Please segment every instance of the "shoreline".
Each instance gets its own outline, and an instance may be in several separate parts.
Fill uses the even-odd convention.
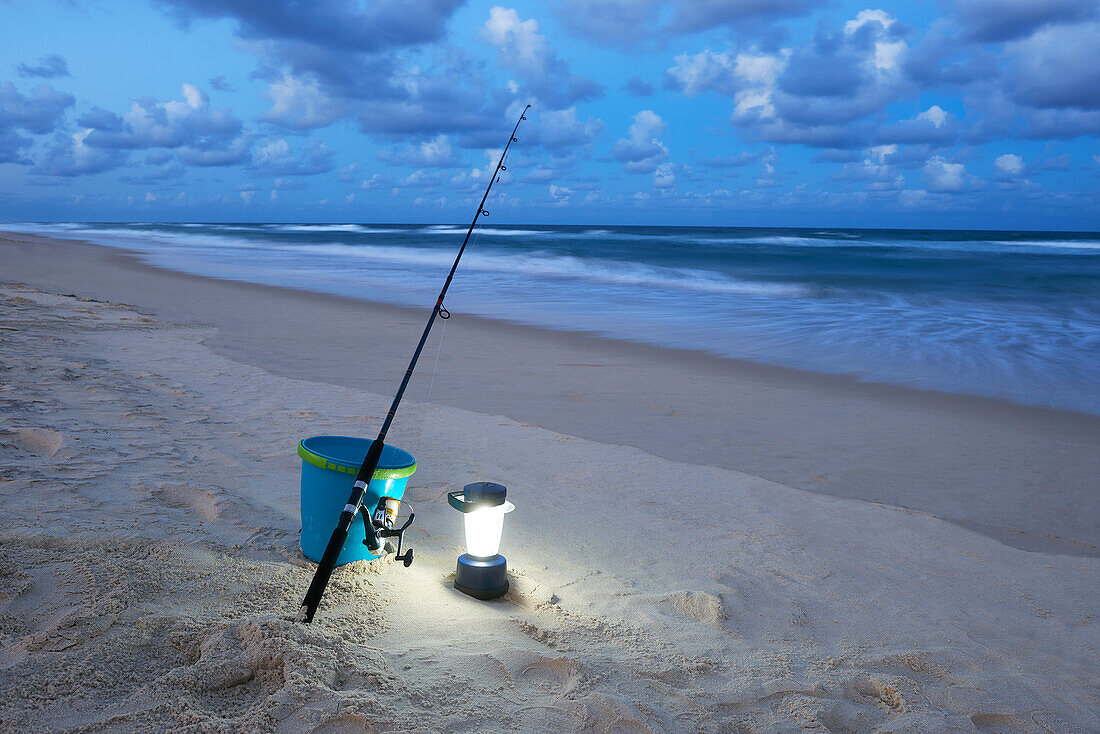
[[[737,470],[811,492],[896,506],[935,515],[1018,548],[1075,555],[1100,556],[1093,477],[1100,475],[1100,416],[1017,404],[991,398],[937,392],[737,360],[712,355],[458,314],[448,325],[438,371],[431,370],[441,326],[435,328],[407,398],[423,402],[434,375],[431,402],[510,418],[588,440],[633,446],[660,457]],[[391,395],[422,325],[423,310],[278,287],[209,278],[157,268],[139,261],[140,253],[83,242],[0,232],[3,279],[58,290],[80,283],[80,294],[133,303],[168,322],[216,327],[205,343],[221,355],[278,374]],[[376,345],[364,356],[362,343]]]

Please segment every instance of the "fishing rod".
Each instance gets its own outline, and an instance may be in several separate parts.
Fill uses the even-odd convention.
[[[356,515],[360,512],[362,500],[376,469],[384,447],[385,439],[436,318],[448,319],[450,315],[443,303],[465,249],[479,219],[489,213],[484,207],[492,187],[501,171],[505,170],[504,161],[511,144],[518,141],[515,134],[531,105],[527,105],[521,114],[503,151],[464,239],[429,317],[418,344],[379,432],[369,449],[357,473],[351,494],[338,520],[295,620],[307,623],[311,622],[328,583]],[[400,529],[391,530],[392,518],[387,522],[386,517],[387,511],[386,498],[382,497],[371,521],[364,512],[363,517],[366,538],[364,542],[373,553],[382,547],[382,537],[399,537],[412,521],[412,514]],[[402,557],[398,546],[398,558],[408,567],[412,561],[412,549]]]

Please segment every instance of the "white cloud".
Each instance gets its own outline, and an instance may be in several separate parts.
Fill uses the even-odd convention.
[[[907,49],[906,44],[901,41],[896,41],[880,38],[875,43],[873,61],[874,67],[881,71],[887,71],[895,69],[898,65],[901,54]],[[851,36],[869,23],[877,23],[881,25],[883,30],[888,30],[897,21],[883,10],[866,9],[859,12],[854,20],[848,21],[845,25],[845,34]]]
[[[622,162],[626,171],[633,173],[649,173],[654,171],[658,165],[668,157],[668,149],[657,136],[667,130],[667,124],[661,117],[651,110],[643,110],[633,116],[634,121],[628,129],[629,138],[620,138],[615,144],[612,151],[615,158]]]
[[[555,109],[565,108],[579,99],[598,96],[603,89],[595,82],[572,75],[540,30],[539,24],[535,19],[522,20],[516,10],[496,6],[490,9],[489,17],[480,30],[480,36],[497,50],[499,64],[521,78],[529,86],[529,91],[537,96],[548,106]],[[508,86],[515,93],[520,92],[520,86],[513,82]]]
[[[1013,154],[1003,154],[995,159],[994,164],[997,169],[1002,173],[1012,176],[1016,176],[1023,172],[1024,168],[1024,164],[1023,160],[1020,156]]]
[[[937,105],[932,105],[931,107],[917,115],[916,119],[930,122],[934,127],[939,128],[942,126],[948,117],[948,113]]]
[[[939,192],[954,193],[963,191],[971,187],[973,178],[966,173],[964,164],[958,163],[949,163],[939,156],[934,156],[927,160],[921,171],[924,176],[926,189],[931,192]]]
[[[884,162],[887,157],[895,154],[898,150],[897,144],[885,145],[873,146],[867,150],[869,157],[874,159],[881,163]]]
[[[667,162],[658,165],[654,171],[654,187],[658,189],[667,189],[674,186],[676,177],[674,173],[672,164]]]
[[[317,80],[312,78],[296,77],[285,72],[281,79],[270,84],[264,95],[272,102],[271,108],[260,116],[261,120],[297,130],[313,129],[329,125],[341,117],[343,113],[342,106],[320,90]]]
[[[459,164],[449,137],[443,133],[429,140],[401,151],[378,151],[377,156],[380,160],[395,165],[403,165],[419,167],[451,167]]]

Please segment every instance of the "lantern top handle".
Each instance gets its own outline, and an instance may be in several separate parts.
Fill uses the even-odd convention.
[[[466,485],[461,491],[448,492],[448,501],[451,507],[463,513],[469,513],[481,508],[486,508],[504,505],[505,512],[509,512],[514,509],[514,505],[506,500],[507,490],[503,485],[490,482],[477,482]]]

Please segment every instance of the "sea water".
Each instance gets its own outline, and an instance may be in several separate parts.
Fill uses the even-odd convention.
[[[506,225],[481,227],[467,251],[446,301],[448,310],[562,330],[582,330],[616,338],[915,387],[988,396],[1017,402],[1100,414],[1100,233],[766,228]],[[467,228],[457,225],[353,224],[63,224],[4,225],[12,229],[79,238],[140,251],[149,264],[201,275],[282,286],[430,309]]]

